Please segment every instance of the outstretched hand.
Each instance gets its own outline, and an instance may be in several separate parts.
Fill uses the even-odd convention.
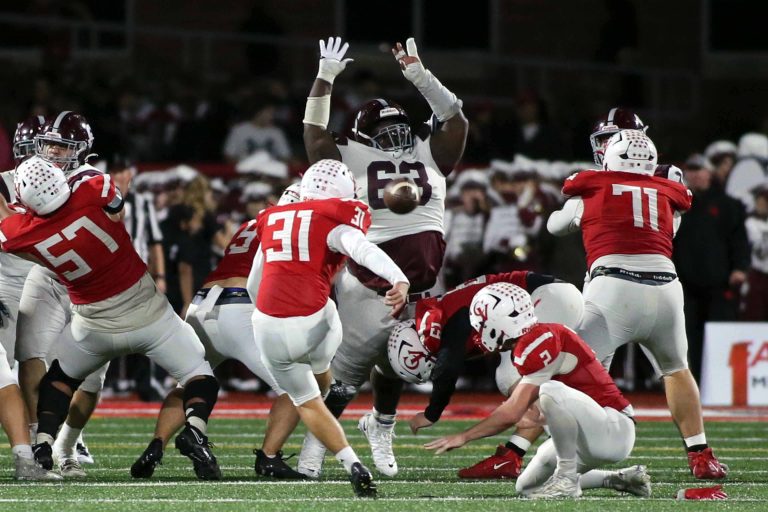
[[[354,61],[353,59],[344,57],[349,47],[349,43],[343,42],[341,37],[329,37],[327,41],[323,40],[319,40],[320,56],[319,69],[317,78],[322,79],[332,84],[335,78],[345,69],[347,64]]]
[[[385,305],[392,306],[390,314],[391,318],[397,318],[405,307],[408,295],[409,284],[405,282],[397,282],[391,289],[386,292],[384,300]]]
[[[393,55],[399,64],[404,76],[414,84],[426,73],[426,71],[419,57],[417,47],[414,38],[408,38],[406,42],[406,48],[404,49],[401,43],[397,42],[391,50]]]
[[[434,441],[425,444],[424,447],[429,450],[435,450],[435,454],[441,454],[462,446],[466,443],[463,433],[450,436],[443,437]]]

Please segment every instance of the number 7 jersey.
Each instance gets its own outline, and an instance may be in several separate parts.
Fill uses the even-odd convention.
[[[585,204],[581,220],[581,228],[586,251],[588,269],[600,257],[613,254],[656,254],[672,258],[673,220],[675,211],[684,212],[691,208],[692,197],[690,191],[682,184],[659,177],[626,172],[589,170],[577,173],[566,179],[562,191],[565,196],[580,196]]]

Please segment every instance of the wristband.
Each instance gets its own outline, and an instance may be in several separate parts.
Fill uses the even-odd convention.
[[[330,113],[330,103],[331,96],[329,94],[319,97],[308,97],[303,122],[302,123],[321,127],[322,129],[326,129],[329,121]]]

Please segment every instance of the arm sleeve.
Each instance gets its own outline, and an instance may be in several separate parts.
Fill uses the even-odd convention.
[[[547,222],[547,229],[552,235],[559,236],[563,236],[578,231],[580,227],[581,218],[583,214],[584,206],[583,200],[580,197],[576,196],[568,199],[561,210],[556,211],[551,214]]]
[[[339,225],[328,234],[327,244],[330,249],[345,255],[349,257],[358,264],[367,268],[393,285],[399,282],[410,283],[402,271],[386,253],[366,239],[362,231],[347,225]]]

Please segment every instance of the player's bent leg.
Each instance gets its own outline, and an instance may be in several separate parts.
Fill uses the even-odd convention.
[[[651,478],[644,465],[636,465],[616,471],[597,470],[597,469],[588,471],[580,475],[580,484],[582,489],[607,488],[641,497],[651,497],[652,493],[651,484]]]
[[[254,468],[256,473],[265,476],[269,476],[280,479],[307,479],[306,475],[293,469],[285,462],[286,458],[283,457],[282,448],[288,437],[295,429],[300,418],[297,410],[288,394],[283,392],[275,401],[270,410],[265,435],[261,449],[253,450],[256,457]]]
[[[557,464],[557,453],[552,439],[550,438],[542,443],[537,450],[534,456],[517,479],[515,487],[517,493],[527,497],[533,491],[537,489],[549,479],[554,474]]]
[[[47,370],[46,364],[44,358],[34,358],[19,362],[19,383],[29,416],[29,420],[32,427],[30,430],[30,435],[36,435],[37,425],[37,405],[39,393],[39,386],[41,381]]]
[[[131,467],[130,471],[132,478],[150,478],[158,465],[162,463],[164,449],[171,437],[184,427],[186,419],[184,415],[183,401],[184,387],[176,387],[169,392],[164,400],[159,413],[152,440],[144,451]]]
[[[202,480],[220,480],[222,476],[217,460],[211,451],[207,436],[207,423],[212,409],[216,402],[219,389],[218,383],[211,373],[207,375],[197,371],[195,376],[189,379],[181,380],[184,384],[184,393],[183,400],[186,419],[185,427],[177,436],[175,440],[175,446],[181,454],[186,456],[192,460],[194,469],[198,478]]]

